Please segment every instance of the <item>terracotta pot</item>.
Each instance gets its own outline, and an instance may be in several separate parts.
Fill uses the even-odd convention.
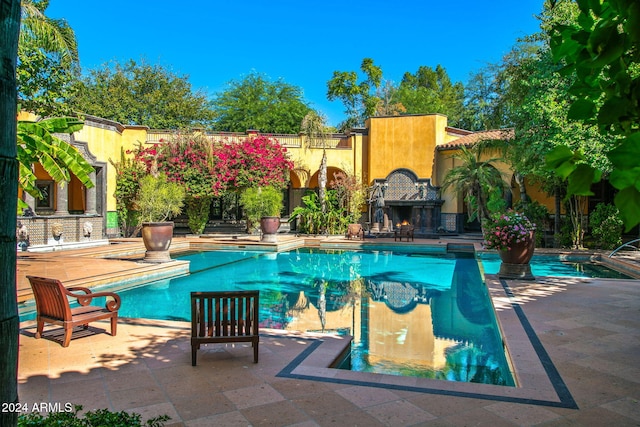
[[[502,262],[510,264],[525,264],[529,263],[534,253],[535,245],[534,232],[531,231],[528,239],[522,242],[512,244],[510,249],[499,251]]]
[[[260,225],[262,233],[261,240],[267,242],[276,242],[276,234],[280,226],[280,217],[264,217],[260,219]]]
[[[171,261],[169,250],[173,236],[174,222],[149,222],[147,223],[143,223],[142,232],[142,236],[146,251],[144,260],[148,262],[164,262]]]
[[[504,279],[511,279],[534,280],[535,278],[531,271],[531,267],[529,263],[534,253],[535,245],[534,233],[532,230],[528,239],[520,243],[512,244],[511,249],[499,251],[502,262],[498,273],[498,277]]]

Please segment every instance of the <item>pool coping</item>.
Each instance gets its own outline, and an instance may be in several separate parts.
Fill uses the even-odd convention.
[[[513,387],[449,381],[344,370],[330,367],[350,346],[351,340],[349,336],[326,335],[319,336],[305,335],[297,339],[308,339],[312,341],[308,348],[275,376],[281,377],[362,386],[462,397],[572,409],[579,409],[576,403],[530,323],[510,289],[510,282],[518,282],[500,279],[495,275],[485,275],[485,282],[490,294],[507,353],[517,385]]]

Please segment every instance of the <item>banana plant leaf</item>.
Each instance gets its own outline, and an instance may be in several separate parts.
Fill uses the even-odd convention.
[[[85,187],[90,188],[94,185],[89,176],[95,169],[87,162],[73,145],[55,136],[54,133],[72,133],[82,129],[84,123],[74,118],[66,117],[58,117],[42,120],[37,122],[31,121],[19,121],[17,128],[17,158],[19,162],[19,185],[23,190],[36,197],[40,197],[40,193],[36,185],[36,177],[32,167],[33,163],[39,163],[55,182],[70,181],[70,173],[76,176]]]

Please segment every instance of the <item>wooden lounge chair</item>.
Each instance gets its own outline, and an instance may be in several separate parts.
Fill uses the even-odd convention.
[[[41,338],[45,322],[63,326],[64,332],[63,347],[68,347],[75,326],[81,325],[86,329],[91,322],[104,319],[110,319],[111,325],[111,335],[115,336],[117,332],[117,319],[121,301],[117,294],[110,292],[91,292],[88,288],[80,287],[65,288],[59,280],[32,276],[27,276],[33,290],[37,312],[37,326],[35,338]],[[108,297],[104,308],[90,304],[93,298]],[[80,306],[72,308],[68,297],[76,298]]]
[[[358,239],[358,238],[364,240],[364,230],[361,224],[349,224],[347,231],[346,238],[349,239],[355,238]]]
[[[191,292],[191,316],[192,330],[191,337],[192,359],[192,366],[196,366],[197,351],[203,343],[221,343],[252,342],[254,357],[254,363],[258,363],[259,327],[259,291],[221,291],[219,292]]]
[[[411,239],[411,241],[414,241],[414,227],[411,225],[401,225],[400,228],[395,230],[394,233],[394,241],[398,240],[402,241],[402,238],[406,238],[408,243],[409,239]]]

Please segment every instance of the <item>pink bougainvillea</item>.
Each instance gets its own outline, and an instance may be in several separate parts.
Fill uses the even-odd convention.
[[[222,143],[215,152],[216,159],[215,169],[216,179],[226,184],[229,189],[235,189],[270,185],[279,188],[283,188],[288,184],[289,174],[293,167],[293,162],[289,160],[286,148],[281,146],[278,141],[262,136],[247,138],[239,143]]]
[[[195,198],[221,195],[224,191],[233,191],[243,188],[263,186],[286,187],[294,163],[289,159],[287,151],[277,140],[261,136],[247,138],[240,142],[221,142],[214,144],[203,138],[185,137],[161,144],[155,144],[135,151],[135,159],[145,165],[147,173],[161,172],[167,175],[169,181],[183,183],[188,195]]]

